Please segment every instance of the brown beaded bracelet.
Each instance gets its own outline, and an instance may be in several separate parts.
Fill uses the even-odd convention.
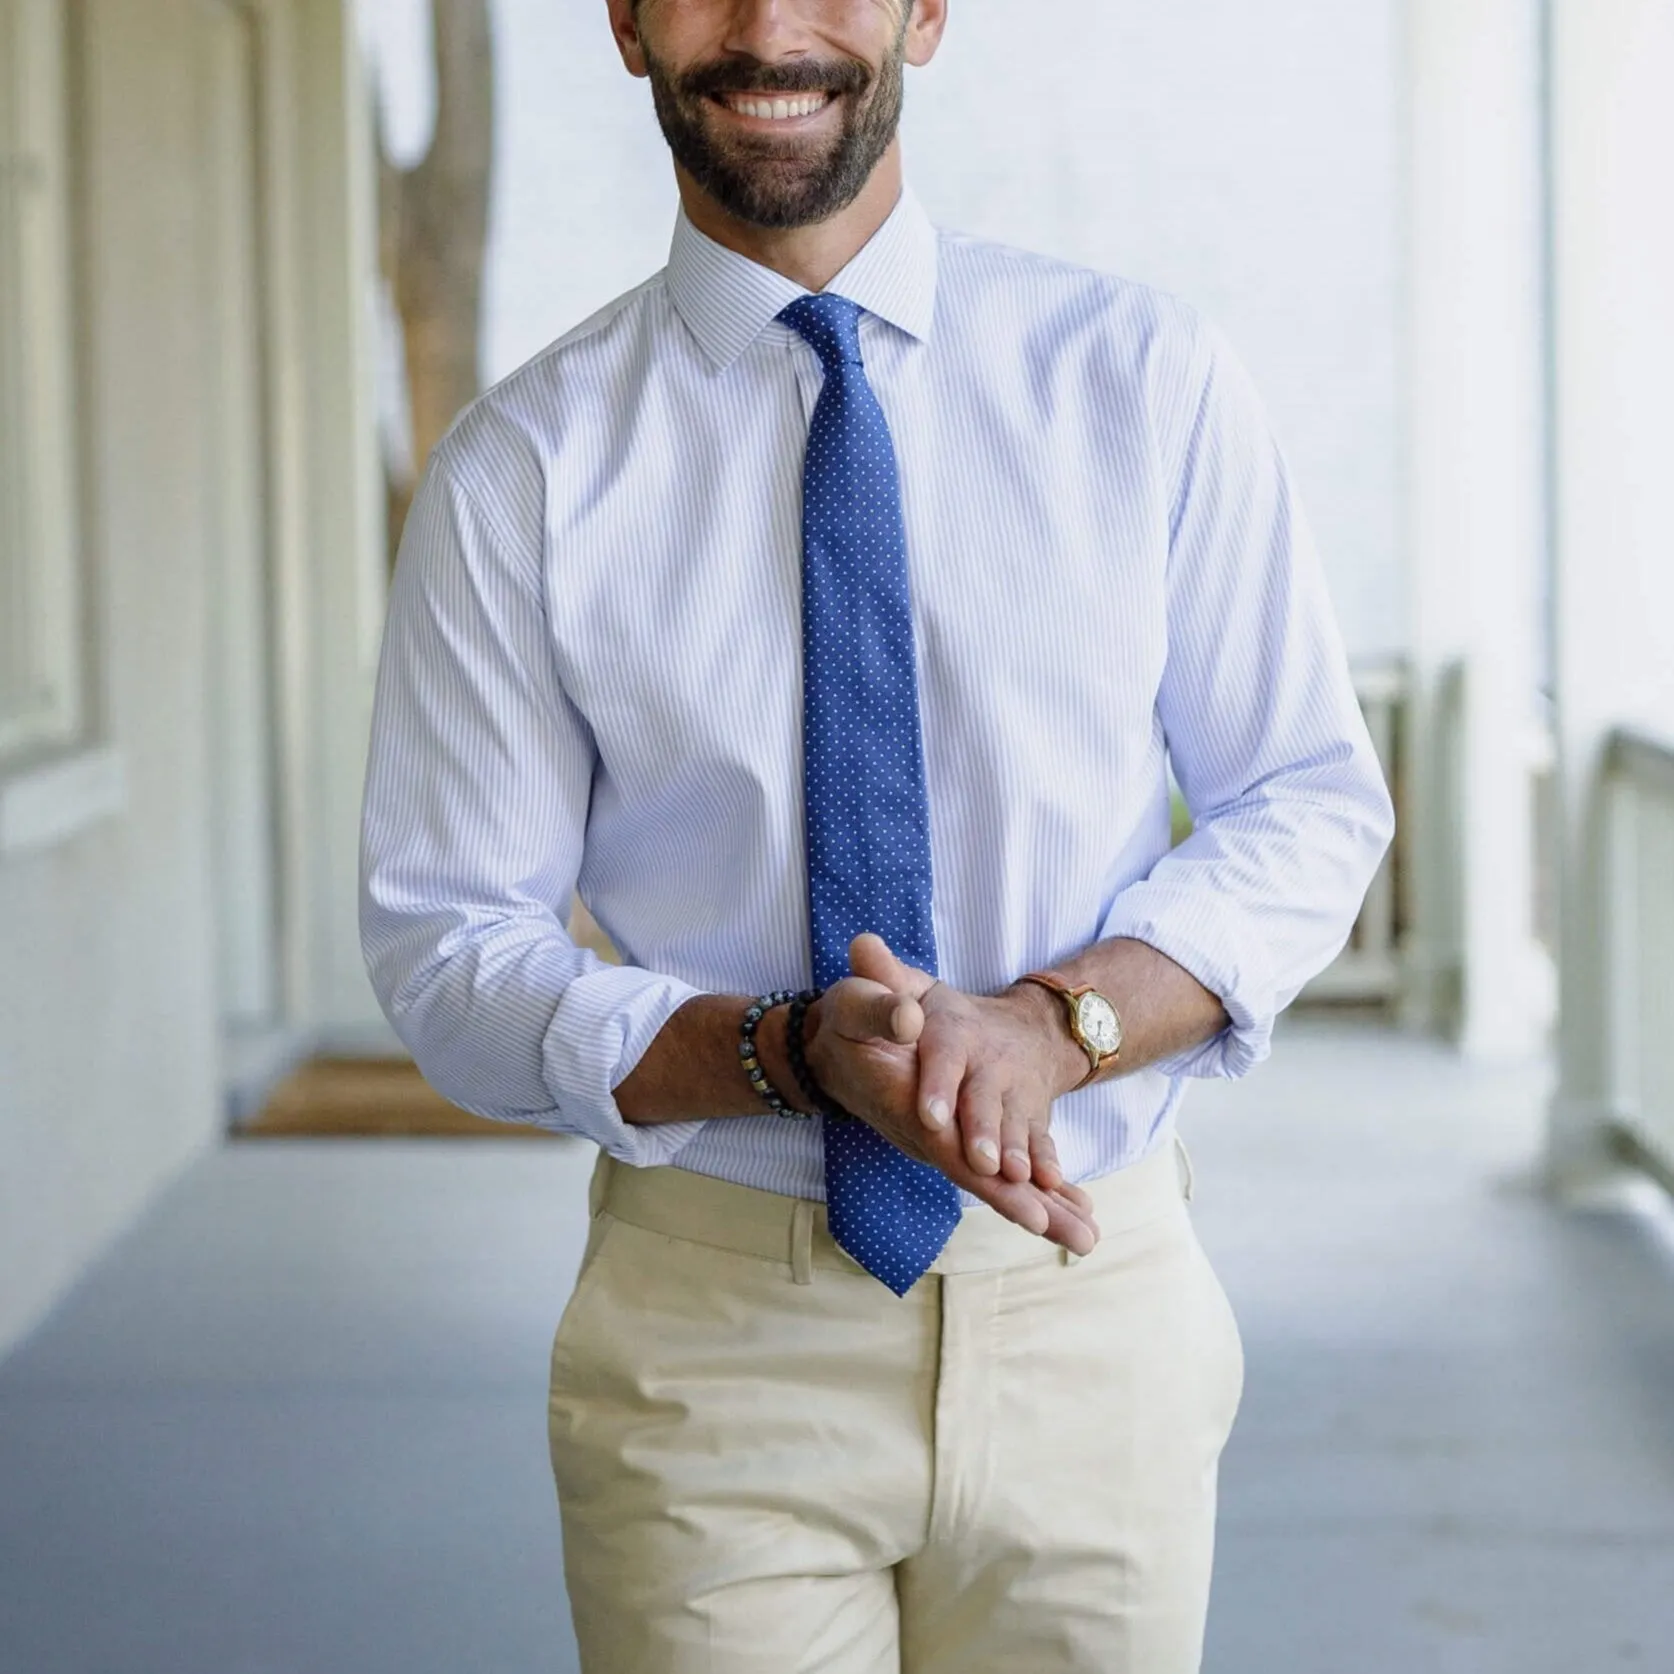
[[[756,1033],[760,1022],[767,1012],[781,1005],[795,1005],[798,1000],[806,1001],[807,996],[791,991],[776,991],[753,1000],[746,1010],[740,1026],[739,1050],[741,1063],[753,1089],[775,1115],[789,1119],[808,1119],[808,1115],[792,1106],[771,1084],[761,1063],[756,1042]]]

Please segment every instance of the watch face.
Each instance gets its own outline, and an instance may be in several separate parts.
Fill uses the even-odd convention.
[[[1119,1049],[1121,1042],[1121,1029],[1117,1012],[1107,999],[1097,993],[1081,996],[1078,1002],[1078,1019],[1083,1037],[1102,1055],[1110,1055]]]

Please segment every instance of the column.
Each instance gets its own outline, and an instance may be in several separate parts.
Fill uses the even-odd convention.
[[[1560,968],[1560,1084],[1551,1108],[1549,1163],[1555,1183],[1580,1185],[1610,1166],[1607,1124],[1613,1115],[1610,1042],[1614,983],[1605,931],[1612,895],[1610,831],[1600,787],[1604,748],[1614,727],[1630,724],[1674,742],[1674,203],[1667,174],[1674,146],[1674,8],[1664,0],[1551,0],[1551,140],[1553,212],[1555,546],[1554,631],[1566,851]]]
[[[1532,774],[1535,762],[1545,540],[1541,112],[1541,34],[1535,0],[1410,0],[1407,10],[1410,132],[1408,457],[1414,690],[1405,813],[1411,862],[1410,1021],[1450,1031],[1473,1058],[1516,1057],[1537,1049],[1549,1027],[1553,1005],[1551,963],[1534,942]]]

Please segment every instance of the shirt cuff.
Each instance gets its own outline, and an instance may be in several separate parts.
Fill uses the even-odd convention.
[[[567,984],[543,1041],[543,1071],[564,1130],[592,1139],[615,1159],[640,1168],[667,1164],[703,1127],[702,1121],[637,1125],[625,1122],[613,1092],[639,1062],[662,1027],[677,1010],[701,991],[675,979],[635,967],[600,964]]]
[[[1101,927],[1101,939],[1126,938],[1143,942],[1181,966],[1224,1005],[1231,1024],[1208,1041],[1154,1064],[1163,1074],[1210,1079],[1237,1079],[1268,1057],[1278,1008],[1274,986],[1263,959],[1204,932],[1204,913],[1195,912],[1149,884],[1141,883],[1119,895]]]

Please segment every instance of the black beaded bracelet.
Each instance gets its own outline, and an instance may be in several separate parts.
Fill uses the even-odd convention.
[[[791,1002],[787,1020],[787,1054],[798,1083],[806,1098],[823,1117],[846,1118],[850,1114],[829,1097],[819,1085],[807,1063],[804,1028],[807,1011],[822,991],[810,990],[796,996]]]
[[[807,1119],[807,1113],[798,1110],[788,1103],[770,1082],[760,1061],[756,1043],[756,1030],[766,1013],[780,1005],[794,1005],[801,996],[792,991],[777,991],[754,1000],[746,1010],[740,1026],[740,1060],[753,1089],[775,1115],[791,1119]]]

